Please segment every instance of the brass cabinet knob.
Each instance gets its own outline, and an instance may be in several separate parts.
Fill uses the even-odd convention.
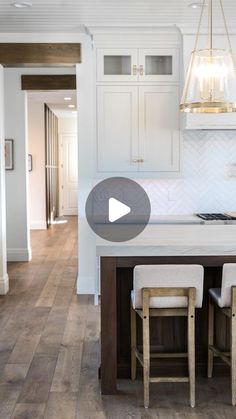
[[[142,76],[144,75],[144,69],[143,65],[140,65],[139,68],[139,75]]]
[[[138,71],[137,65],[133,65],[133,75],[137,75]]]

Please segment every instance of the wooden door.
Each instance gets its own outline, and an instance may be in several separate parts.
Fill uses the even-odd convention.
[[[78,211],[78,161],[77,154],[78,150],[77,143],[77,136],[72,134],[61,135],[61,153],[62,169],[61,167],[62,174],[61,178],[62,184],[62,201],[61,214],[66,215],[77,215]]]

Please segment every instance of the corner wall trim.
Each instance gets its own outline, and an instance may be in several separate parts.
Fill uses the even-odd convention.
[[[23,248],[9,248],[11,249],[7,249],[7,261],[10,262],[26,262],[30,261],[32,257],[32,252],[30,247],[29,249]]]
[[[32,221],[30,224],[30,230],[45,230],[47,229],[47,225],[46,221]]]
[[[92,295],[90,294],[94,295],[95,291],[95,281],[94,277],[86,276],[82,276],[78,275],[77,278],[77,294],[80,295],[88,295],[86,294]]]
[[[9,279],[8,274],[3,275],[5,276],[0,277],[0,295],[6,295],[8,293],[9,289]]]

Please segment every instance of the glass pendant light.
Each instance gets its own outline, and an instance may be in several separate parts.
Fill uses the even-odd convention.
[[[213,46],[213,27],[212,0],[208,0],[208,48],[204,49],[198,49],[198,43],[201,26],[206,0],[204,0],[202,6],[194,50],[192,51],[191,58],[180,106],[180,110],[184,112],[201,113],[215,113],[236,112],[236,69],[230,40],[222,3],[222,0],[219,0],[221,10],[228,42],[228,49],[218,49]]]

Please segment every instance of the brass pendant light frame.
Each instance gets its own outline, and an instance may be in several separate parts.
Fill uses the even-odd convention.
[[[201,55],[201,53],[207,52],[209,55],[209,57],[213,56],[214,52],[218,51],[224,53],[228,52],[233,64],[234,74],[236,80],[236,68],[233,54],[232,47],[227,26],[226,19],[223,7],[222,0],[219,0],[221,10],[223,18],[224,26],[226,34],[229,47],[228,50],[222,49],[217,49],[213,48],[213,6],[212,4],[213,0],[208,1],[208,49],[198,49],[199,38],[203,17],[204,11],[206,4],[206,0],[203,0],[202,7],[197,32],[194,48],[192,52],[183,93],[182,101],[179,107],[181,111],[185,112],[198,113],[227,113],[236,112],[236,102],[216,101],[212,101],[208,100],[204,101],[188,102],[186,97],[188,96],[191,78],[194,65],[194,61],[197,55]]]

